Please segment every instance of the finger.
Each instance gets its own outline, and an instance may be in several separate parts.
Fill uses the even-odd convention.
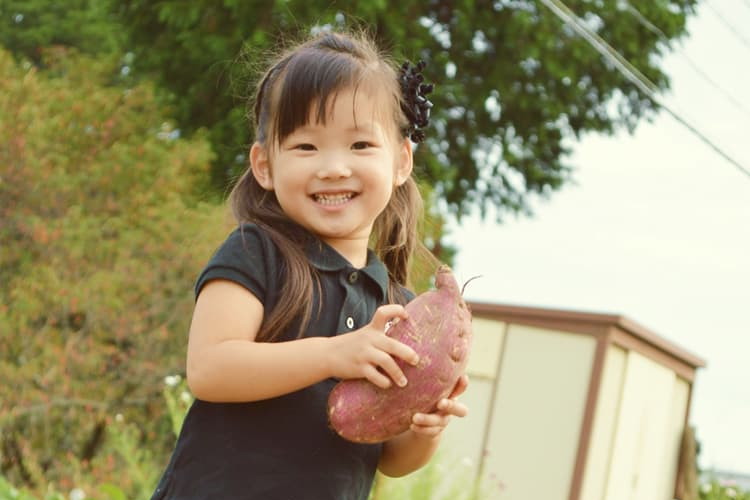
[[[403,372],[394,359],[394,358],[385,351],[379,351],[380,355],[377,361],[378,367],[400,387],[404,387],[408,382]]]
[[[384,337],[378,346],[384,351],[391,355],[401,359],[410,364],[416,366],[419,362],[419,356],[414,349],[409,346],[390,337]]]
[[[468,376],[464,374],[458,379],[451,393],[447,398],[453,399],[464,393],[468,386],[469,381]]]
[[[378,387],[384,389],[388,389],[391,385],[391,381],[389,378],[374,367],[370,365],[365,368],[363,374],[365,378]]]
[[[446,414],[447,414],[459,417],[465,417],[468,413],[468,408],[463,404],[456,400],[447,398],[441,400],[438,404],[438,409]]]
[[[410,424],[410,430],[416,433],[427,436],[432,437],[438,436],[443,431],[444,427],[421,426],[414,424]]]
[[[408,317],[404,307],[399,304],[388,304],[377,308],[370,323],[380,331],[385,331],[388,321],[394,318],[405,319]]]
[[[422,413],[416,413],[412,418],[412,424],[422,427],[439,427],[443,428],[447,426],[450,420],[450,415],[438,413],[432,413],[428,414]]]

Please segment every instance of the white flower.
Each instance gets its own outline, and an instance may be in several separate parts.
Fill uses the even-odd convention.
[[[169,387],[174,387],[178,384],[179,384],[181,380],[181,376],[177,374],[175,375],[169,375],[164,378],[164,383]]]
[[[82,489],[78,488],[73,488],[70,492],[69,496],[70,500],[83,500],[87,497],[85,493]]]
[[[473,466],[473,462],[471,458],[467,457],[463,457],[461,460],[461,464],[466,467],[471,467]]]
[[[191,403],[192,401],[192,397],[190,393],[186,391],[182,391],[181,396],[180,394],[181,400],[185,403]]]
[[[121,423],[124,421],[124,417],[121,413],[117,413],[115,416],[115,421],[119,423]]]
[[[725,490],[725,494],[729,497],[731,498],[735,498],[737,495],[737,491],[733,488],[730,487]]]

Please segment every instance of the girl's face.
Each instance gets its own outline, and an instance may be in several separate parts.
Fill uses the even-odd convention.
[[[255,177],[263,188],[274,191],[283,210],[291,218],[346,256],[354,243],[359,248],[366,248],[374,222],[387,205],[394,188],[407,180],[412,170],[412,154],[410,141],[399,138],[394,125],[385,119],[388,114],[377,108],[377,101],[361,91],[355,95],[352,90],[343,90],[330,99],[325,124],[316,122],[314,105],[307,125],[298,128],[282,141],[278,148],[271,151],[256,143],[251,150],[251,163]]]

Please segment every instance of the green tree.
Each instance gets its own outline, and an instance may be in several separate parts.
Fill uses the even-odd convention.
[[[377,39],[400,59],[428,61],[427,78],[435,82],[433,126],[427,142],[417,150],[418,173],[430,192],[438,227],[444,215],[496,208],[499,217],[508,212],[528,212],[530,197],[547,197],[571,179],[574,169],[568,157],[576,140],[588,132],[609,134],[622,127],[632,130],[640,120],[652,117],[656,106],[602,60],[599,54],[536,0],[508,0],[352,1],[343,6],[321,1],[164,0],[156,3],[144,0],[78,0],[62,6],[51,0],[0,0],[0,42],[18,55],[38,62],[40,49],[51,45],[73,46],[89,54],[111,54],[119,63],[109,80],[131,84],[135,78],[151,78],[184,137],[205,129],[215,155],[210,174],[214,198],[221,199],[246,163],[247,146],[252,140],[245,114],[252,81],[270,53],[311,26],[340,26],[359,22],[374,29]],[[687,19],[694,11],[697,0],[628,3],[622,0],[571,0],[565,3],[662,90],[668,89],[669,79],[659,68],[660,58],[685,34]],[[443,247],[440,236],[432,241],[437,255],[449,262],[452,249]]]
[[[43,489],[49,481],[65,488],[81,474],[115,477],[119,458],[101,453],[110,420],[118,413],[139,424],[141,438],[163,463],[175,439],[162,397],[164,376],[183,371],[186,338],[193,302],[191,286],[199,270],[227,232],[224,207],[200,201],[212,156],[209,144],[200,132],[189,140],[178,138],[155,99],[151,87],[144,84],[127,89],[103,85],[113,68],[59,49],[40,54],[47,73],[20,66],[6,51],[0,51],[0,217],[0,381],[0,472],[13,482]]]
[[[528,210],[529,194],[546,196],[569,180],[572,170],[567,157],[575,140],[587,132],[610,133],[622,126],[632,130],[640,120],[653,114],[656,106],[629,82],[602,62],[600,55],[537,0],[505,0],[355,1],[340,5],[331,1],[289,0],[271,2],[226,0],[161,1],[127,0],[112,3],[127,32],[127,47],[134,52],[136,72],[150,75],[171,98],[178,126],[187,133],[207,126],[217,158],[212,170],[214,184],[224,191],[244,163],[246,146],[251,140],[244,117],[247,76],[261,64],[267,53],[306,26],[339,26],[355,18],[374,28],[379,41],[393,48],[398,58],[428,61],[427,78],[437,84],[432,130],[425,147],[419,148],[417,164],[423,166],[422,177],[446,208],[459,215],[473,208],[499,208],[499,214]],[[620,0],[569,0],[566,4],[662,90],[668,88],[668,77],[659,69],[659,57],[671,48]],[[687,17],[693,13],[697,0],[677,0],[669,2],[637,2],[639,13],[673,41],[684,35]]]
[[[53,46],[75,47],[91,54],[119,54],[123,41],[124,31],[119,27],[117,18],[109,12],[107,3],[96,0],[67,0],[63,3],[49,0],[0,0],[0,46],[4,47],[20,58],[25,58],[37,64],[41,64],[44,49]]]

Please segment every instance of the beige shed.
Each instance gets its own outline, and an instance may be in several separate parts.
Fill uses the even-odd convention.
[[[704,361],[624,316],[472,302],[474,339],[468,370],[472,383],[461,399],[471,408],[469,417],[454,420],[446,431],[439,460],[470,465],[466,472],[480,479],[483,499],[514,500],[668,500],[675,499],[682,437],[687,425],[692,388],[697,368],[704,366]]]

